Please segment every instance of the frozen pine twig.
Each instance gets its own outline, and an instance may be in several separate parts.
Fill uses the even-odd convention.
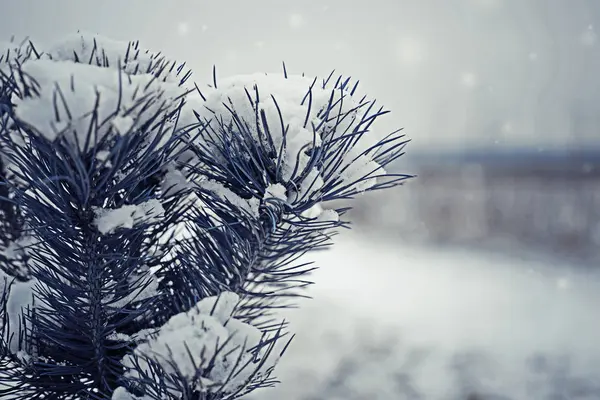
[[[193,83],[185,66],[141,47],[138,42],[122,43],[92,35],[76,34],[53,47],[38,49],[31,41],[0,47],[0,213],[3,219],[0,228],[0,397],[15,399],[194,399],[203,400],[234,399],[275,383],[274,367],[292,337],[275,310],[290,306],[306,285],[313,266],[300,260],[307,252],[328,246],[336,229],[346,227],[347,201],[362,192],[395,187],[410,176],[386,172],[385,168],[401,155],[407,140],[398,131],[384,137],[372,134],[372,123],[386,112],[372,101],[356,96],[356,84],[345,78],[310,79],[288,75],[251,75],[218,80],[204,86]]]

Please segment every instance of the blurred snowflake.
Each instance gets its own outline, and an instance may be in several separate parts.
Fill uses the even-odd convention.
[[[188,34],[190,29],[189,24],[186,22],[180,22],[177,26],[177,31],[180,36],[184,36]]]
[[[296,13],[294,13],[290,15],[289,20],[289,26],[294,29],[296,29],[300,28],[305,25],[305,21],[304,17],[300,14]]]
[[[581,34],[580,39],[581,43],[585,46],[594,46],[597,40],[597,35],[596,33],[593,25],[589,25],[583,33]]]

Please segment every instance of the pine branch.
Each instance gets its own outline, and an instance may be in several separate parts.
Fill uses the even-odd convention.
[[[75,85],[80,82],[71,80],[70,94],[57,85],[52,98],[53,122],[54,133],[39,129],[35,115],[27,115],[26,101],[35,103],[43,111],[42,85],[33,74],[39,71],[26,65],[11,65],[11,76],[19,76],[12,93],[23,106],[16,105],[12,128],[28,139],[24,146],[6,142],[12,153],[7,155],[20,169],[14,174],[28,185],[24,188],[7,185],[14,192],[14,199],[2,198],[20,205],[27,217],[27,222],[39,243],[30,265],[32,278],[36,283],[31,293],[39,301],[34,312],[23,317],[28,339],[6,345],[12,352],[3,355],[15,363],[14,350],[42,356],[28,364],[20,363],[26,373],[11,377],[30,388],[35,395],[82,393],[92,390],[108,394],[116,388],[122,373],[121,359],[132,344],[132,340],[117,336],[152,305],[154,295],[146,296],[145,292],[155,280],[143,267],[151,257],[144,253],[142,243],[152,230],[152,222],[137,221],[126,230],[98,226],[98,210],[117,210],[129,204],[133,206],[149,203],[156,197],[158,186],[150,182],[170,160],[175,148],[176,136],[162,144],[172,129],[168,124],[178,113],[177,98],[165,104],[163,93],[150,81],[126,79],[118,71],[118,108],[112,111],[102,107],[103,93],[96,91],[92,112],[75,119],[76,104],[69,104],[64,98],[76,94]],[[114,122],[129,119],[134,123],[122,133]],[[14,396],[23,396],[17,385]],[[97,159],[100,152],[106,152],[105,159]],[[58,381],[52,377],[58,375],[63,377]],[[140,83],[147,85],[140,91]]]
[[[210,217],[194,216],[197,226],[192,236],[197,237],[207,231],[211,239],[205,242],[227,242],[216,249],[232,247],[233,241],[241,248],[219,261],[229,267],[228,274],[201,284],[204,270],[188,280],[201,286],[197,291],[198,295],[217,293],[224,288],[245,294],[237,316],[256,325],[261,318],[265,326],[272,322],[270,316],[277,308],[291,306],[289,300],[302,294],[298,290],[310,284],[305,277],[314,268],[309,264],[294,265],[307,252],[328,246],[336,228],[349,226],[338,218],[350,208],[343,207],[323,212],[320,206],[336,200],[350,199],[360,193],[394,186],[401,183],[410,176],[385,173],[384,169],[402,155],[407,140],[397,131],[360,149],[359,145],[375,120],[386,113],[381,108],[375,111],[375,102],[351,99],[357,85],[350,90],[349,81],[340,78],[334,87],[315,89],[315,79],[297,105],[305,116],[301,127],[287,125],[275,96],[268,98],[271,108],[262,101],[257,84],[251,90],[234,85],[231,91],[216,91],[215,99],[228,98],[224,103],[211,103],[210,94],[205,103],[205,113],[195,112],[200,124],[200,139],[191,143],[193,162],[185,165],[189,181],[198,182],[194,190],[198,196],[227,228],[213,233]],[[210,249],[184,247],[182,251],[186,271],[194,270],[194,265],[212,265],[204,258],[224,256],[210,253]],[[245,219],[240,219],[240,209],[244,210]],[[298,130],[293,137],[290,131],[294,129]],[[220,286],[210,286],[215,282],[220,282]],[[219,202],[229,203],[228,208]]]
[[[5,257],[0,259],[3,296],[0,300],[0,395],[20,399],[236,399],[256,389],[274,385],[273,368],[292,338],[276,310],[293,305],[304,293],[313,264],[303,261],[304,254],[328,247],[337,230],[350,227],[342,218],[350,208],[345,202],[358,194],[399,185],[410,176],[385,172],[385,168],[401,156],[407,141],[398,131],[383,138],[368,136],[376,119],[387,113],[372,101],[356,100],[357,84],[341,77],[331,86],[331,76],[321,84],[284,73],[284,78],[255,76],[222,81],[204,88],[188,84],[191,73],[159,53],[142,50],[138,42],[124,44],[80,33],[43,53],[27,42],[0,60],[0,148],[1,152],[0,211],[5,221],[0,231]]]

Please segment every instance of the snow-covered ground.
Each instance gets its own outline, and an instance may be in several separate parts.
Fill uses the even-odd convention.
[[[277,375],[283,381],[277,388],[261,390],[252,398],[297,400],[418,399],[479,400],[496,399],[533,400],[600,399],[600,274],[577,268],[475,252],[411,246],[379,239],[362,237],[355,233],[340,237],[333,250],[314,255],[322,269],[313,276],[317,284],[310,290],[314,299],[304,303],[302,308],[289,313],[297,338],[280,364]]]

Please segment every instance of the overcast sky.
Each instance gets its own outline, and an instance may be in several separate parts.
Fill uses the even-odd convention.
[[[138,39],[147,47],[188,62],[197,81],[210,82],[212,64],[216,65],[220,76],[243,73],[280,71],[283,59],[291,72],[325,76],[333,69],[361,80],[363,90],[386,105],[393,113],[379,124],[382,131],[402,126],[413,139],[414,148],[424,150],[445,147],[532,145],[539,148],[558,146],[581,147],[600,142],[600,52],[600,0],[295,0],[180,0],[176,1],[136,0],[51,0],[0,0],[0,40],[30,35],[37,43],[51,42],[67,34],[82,30],[124,40]]]

